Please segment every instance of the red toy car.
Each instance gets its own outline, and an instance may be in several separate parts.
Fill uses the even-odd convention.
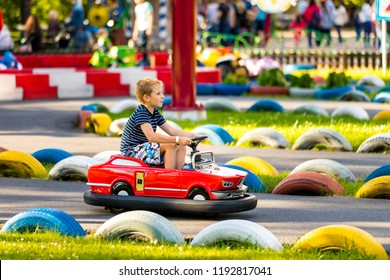
[[[84,202],[91,205],[104,206],[114,214],[129,210],[149,210],[194,213],[207,213],[211,214],[239,212],[255,208],[257,204],[257,197],[245,193],[247,187],[243,184],[247,174],[246,172],[216,165],[213,152],[199,152],[196,148],[200,141],[207,137],[203,137],[194,138],[192,143],[191,162],[186,164],[181,170],[149,166],[139,159],[117,155],[112,156],[107,162],[89,167],[88,172],[88,184],[91,190],[84,193]]]

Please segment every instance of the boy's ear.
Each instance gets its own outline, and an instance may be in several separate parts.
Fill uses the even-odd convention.
[[[148,102],[150,100],[150,96],[148,94],[144,94],[142,97],[142,98],[144,102]]]

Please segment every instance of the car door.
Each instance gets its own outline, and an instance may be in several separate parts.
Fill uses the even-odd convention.
[[[144,195],[147,196],[165,197],[176,198],[181,198],[185,196],[185,190],[182,189],[181,182],[181,170],[170,169],[160,168],[148,168],[144,176]]]

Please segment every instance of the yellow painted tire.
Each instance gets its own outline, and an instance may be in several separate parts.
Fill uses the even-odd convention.
[[[338,249],[343,250],[356,250],[361,254],[379,259],[387,260],[389,258],[383,246],[371,235],[365,231],[355,227],[346,225],[330,225],[328,226],[320,227],[307,233],[294,244],[293,249],[298,250],[313,250],[311,249],[330,250]]]
[[[94,113],[87,119],[85,129],[90,129],[97,134],[106,135],[109,130],[112,120],[110,116],[104,113]]]
[[[22,178],[46,178],[47,172],[43,165],[35,158],[31,155],[23,152],[18,151],[8,150],[9,151],[4,151],[0,153],[0,169],[4,176]]]
[[[239,157],[229,161],[225,164],[239,166],[247,169],[251,171],[258,176],[262,175],[277,176],[279,175],[279,173],[275,167],[266,161],[256,157],[248,156],[242,156],[244,157]]]
[[[390,120],[390,110],[385,110],[378,112],[373,118],[373,120]]]
[[[390,176],[381,176],[370,180],[361,186],[358,190],[355,195],[356,198],[390,198]]]

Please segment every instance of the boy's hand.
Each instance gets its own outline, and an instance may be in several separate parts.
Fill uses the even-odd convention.
[[[178,139],[179,140],[178,143],[180,145],[188,145],[192,143],[192,142],[191,138],[190,138],[183,136],[179,136]]]

